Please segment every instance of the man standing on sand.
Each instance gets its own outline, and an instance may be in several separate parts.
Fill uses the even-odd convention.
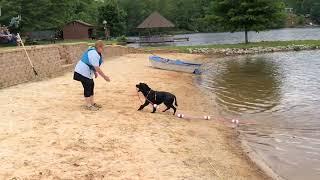
[[[104,47],[104,42],[99,40],[95,43],[95,47],[92,47],[85,51],[81,59],[77,64],[74,71],[74,75],[73,79],[81,82],[84,89],[84,94],[86,106],[87,111],[88,110],[95,111],[99,110],[102,106],[94,102],[94,87],[93,74],[97,79],[98,75],[98,74],[108,82],[110,82],[110,78],[104,74],[104,73],[100,68],[101,64],[103,63],[102,54]]]

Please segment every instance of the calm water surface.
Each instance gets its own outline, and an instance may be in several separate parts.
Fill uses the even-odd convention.
[[[220,115],[229,118],[237,118],[244,121],[256,122],[256,125],[244,125],[239,128],[241,132],[254,150],[280,175],[285,178],[290,179],[297,180],[301,179],[316,180],[320,179],[320,70],[320,51],[304,51],[302,52],[292,52],[247,56],[241,56],[221,59],[213,61],[207,65],[208,70],[200,77],[197,80],[201,87],[212,93]]]
[[[264,31],[258,33],[254,32],[249,32],[249,39],[251,42],[266,41],[275,41],[298,40],[320,40],[320,28],[292,28],[288,29],[280,29],[276,30]],[[179,38],[184,37],[190,37],[189,41],[179,42],[164,44],[162,45],[185,46],[201,45],[216,44],[229,44],[244,43],[244,32],[236,32],[234,33],[201,33],[182,35],[176,35],[175,37]],[[130,44],[127,46],[135,47],[139,47],[139,44]],[[135,39],[138,37],[131,37]]]

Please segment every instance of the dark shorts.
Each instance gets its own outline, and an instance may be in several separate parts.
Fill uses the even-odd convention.
[[[84,97],[89,97],[94,95],[94,83],[93,79],[88,79],[90,78],[85,77],[80,74],[76,72],[74,72],[74,75],[73,79],[77,81],[80,81],[82,83],[84,90]]]

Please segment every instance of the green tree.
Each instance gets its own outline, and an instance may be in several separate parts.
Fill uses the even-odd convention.
[[[103,4],[103,2],[88,0],[69,0],[68,3],[70,4],[67,9],[68,9],[68,14],[65,20],[65,21],[80,20],[93,24],[94,24],[98,23],[98,7]]]
[[[284,0],[285,3],[287,7],[293,8],[295,13],[299,15],[303,15],[310,14],[311,10],[314,6],[320,0]]]
[[[281,22],[284,22],[285,17],[284,8],[284,3],[280,0],[215,0],[212,4],[212,11],[218,23],[226,30],[233,32],[240,30],[243,30],[245,33],[245,42],[248,43],[248,31],[254,31],[259,32],[259,31],[274,27]]]
[[[136,27],[151,13],[151,9],[148,9],[147,4],[142,0],[121,0],[120,3],[120,5],[126,13],[127,14],[126,23],[127,32],[126,33],[131,35],[135,34],[136,30]]]
[[[97,21],[97,12],[98,6],[103,2],[84,0],[36,0],[38,1],[30,0],[0,0],[2,8],[2,15],[0,18],[0,24],[8,25],[12,17],[17,17],[15,16],[21,15],[22,18],[20,30],[25,31],[43,30],[50,29],[56,29],[60,28],[67,22],[74,20],[82,20],[91,23],[95,24]]]
[[[312,19],[319,24],[320,24],[320,3],[315,3],[311,9],[311,13],[310,11],[311,17]]]
[[[126,29],[125,18],[126,20],[126,14],[124,10],[120,7],[118,1],[116,0],[106,0],[104,4],[98,9],[98,15],[99,13],[98,20],[100,22],[107,21],[107,26],[110,30],[111,35],[114,36],[118,36],[123,35]]]
[[[40,0],[36,1],[28,0],[2,0],[1,3],[2,5],[3,15],[0,19],[1,23],[7,25],[11,18],[16,16],[21,15],[22,18],[21,25],[22,30],[26,31],[55,28],[60,25],[67,14],[67,9],[70,4],[68,0],[56,2],[53,0]]]
[[[303,15],[299,15],[297,18],[297,21],[298,25],[305,25],[306,21],[304,16]]]
[[[168,19],[171,19],[177,26],[178,27],[182,29],[194,31],[201,31],[201,24],[199,23],[205,15],[205,8],[208,4],[208,0],[176,0],[171,2],[171,4],[168,8],[169,12],[168,13],[169,16]]]
[[[121,7],[126,11],[127,15],[127,28],[128,33],[135,31],[137,26],[148,16],[154,11],[159,11],[162,15],[175,24],[177,29],[180,29],[192,31],[199,31],[204,32],[213,31],[215,26],[208,22],[206,18],[207,10],[208,6],[213,0],[119,0]]]

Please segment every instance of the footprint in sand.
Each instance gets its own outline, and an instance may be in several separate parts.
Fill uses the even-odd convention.
[[[158,148],[158,152],[159,151],[162,153],[166,153],[162,148]]]

